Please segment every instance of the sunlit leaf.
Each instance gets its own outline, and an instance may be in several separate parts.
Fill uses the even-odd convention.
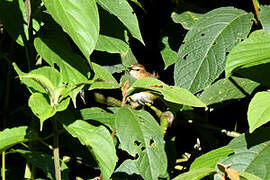
[[[270,92],[268,91],[263,91],[265,92],[260,92],[256,93],[254,97],[252,99],[249,105],[248,112],[248,116],[249,130],[251,133],[256,129],[266,123],[270,121]]]
[[[187,172],[180,175],[174,178],[173,180],[201,180],[202,178],[210,175],[216,173],[216,170],[213,168],[201,168],[203,169],[198,169]]]
[[[246,68],[263,64],[270,63],[270,33],[264,34],[266,33],[260,32],[262,33],[256,33],[256,30],[254,33],[250,35],[250,37],[234,47],[227,57],[225,70],[226,72],[226,76],[230,76],[230,75],[234,70],[242,68]]]
[[[253,15],[242,10],[231,7],[224,7],[215,9],[201,16],[191,29],[187,34],[182,45],[180,47],[178,53],[179,58],[175,65],[174,72],[174,77],[175,85],[189,89],[193,94],[203,89],[208,86],[223,72],[225,65],[225,60],[226,54],[239,42],[247,36],[251,28]]]
[[[90,55],[94,49],[98,38],[99,30],[99,19],[97,6],[95,1],[92,0],[88,1],[83,0],[69,1],[64,2],[60,0],[43,0],[44,3],[48,11],[52,16],[56,22],[62,26],[62,27],[68,34],[76,44],[82,52],[88,61],[90,62]]]
[[[121,148],[126,151],[131,155],[135,157],[133,161],[135,169],[130,169],[130,173],[139,173],[144,179],[148,180],[157,179],[161,175],[165,174],[167,167],[167,161],[166,154],[164,150],[164,142],[162,133],[160,127],[154,118],[147,112],[142,110],[138,111],[127,108],[122,108],[117,111],[116,117],[116,128],[117,136],[121,144]]]

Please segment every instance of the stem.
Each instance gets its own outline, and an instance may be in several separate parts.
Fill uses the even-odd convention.
[[[57,122],[55,118],[53,120],[52,118],[52,123],[54,134],[54,139],[53,137],[54,145],[53,150],[54,158],[55,174],[55,179],[57,180],[61,180],[61,171],[60,167],[59,152],[59,137],[58,133]]]
[[[259,4],[258,0],[252,0],[255,11],[256,15],[257,20],[259,16]]]
[[[5,151],[3,151],[2,154],[2,180],[5,180]]]

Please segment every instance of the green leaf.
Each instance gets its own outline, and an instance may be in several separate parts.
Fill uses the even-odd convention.
[[[268,127],[266,128],[262,128],[257,130],[251,134],[244,134],[234,139],[229,143],[228,147],[234,149],[235,153],[232,155],[220,161],[221,164],[227,165],[239,172],[248,172],[261,178],[264,180],[268,180],[270,177],[270,161],[269,157],[270,149],[270,143],[269,139],[270,133],[270,128]]]
[[[81,83],[87,81],[87,74],[89,71],[87,64],[83,58],[75,53],[73,51],[65,34],[57,28],[54,28],[46,31],[37,38],[35,38],[34,45],[38,53],[49,65],[53,67],[56,65],[60,68],[60,72],[62,76],[64,82],[68,82],[68,86],[71,88]],[[76,108],[76,97],[79,92],[84,86],[79,86],[81,87],[76,88],[69,93],[72,99]]]
[[[259,17],[259,21],[260,20],[264,30],[265,33],[266,31],[266,33],[270,32],[270,6],[268,5],[260,5]]]
[[[208,105],[209,105],[222,102],[228,100],[244,98],[247,94],[251,95],[251,94],[256,87],[258,87],[259,83],[250,80],[245,78],[233,77],[231,79],[225,78],[219,80],[204,90],[200,96],[200,100]]]
[[[230,51],[235,45],[247,36],[251,28],[253,15],[242,10],[231,7],[223,7],[221,8],[215,9],[203,15],[187,34],[184,40],[184,44],[181,45],[178,54],[179,58],[175,65],[174,72],[174,80],[176,85],[190,90],[193,94],[203,89],[208,86],[221,74],[224,69],[226,53]]]
[[[162,56],[163,60],[165,64],[165,68],[163,69],[167,69],[168,67],[176,62],[178,57],[177,56],[177,52],[173,51],[170,47],[169,45],[168,38],[167,36],[166,36],[162,38],[162,42],[164,45],[165,46],[160,52]]]
[[[26,84],[31,93],[39,92],[41,93],[48,94],[48,95],[50,99],[50,106],[54,106],[58,105],[59,99],[62,94],[63,93],[65,88],[65,84],[62,81],[62,77],[60,73],[55,69],[53,67],[49,67],[45,66],[34,70],[28,73],[24,73],[21,71],[19,69],[15,63],[13,63],[14,68],[19,75],[20,78],[23,83]]]
[[[228,147],[224,146],[224,147],[219,148],[211,151],[207,153],[202,155],[194,160],[192,164],[191,163],[190,171],[198,169],[209,168],[215,168],[217,163],[221,158],[226,157],[230,154],[234,152],[234,150]]]
[[[247,180],[263,180],[260,178],[259,177],[247,172],[239,172],[240,176],[241,177],[245,178]]]
[[[133,92],[136,88],[140,88],[152,90],[160,93],[164,96],[164,99],[170,102],[197,107],[205,107],[206,105],[200,100],[190,92],[187,89],[181,88],[174,86],[169,86],[157,79],[153,78],[143,78],[135,81],[129,89],[129,94]]]
[[[122,54],[123,53],[127,53],[129,49],[129,47],[127,43],[120,39],[104,35],[100,34],[98,38],[97,44],[96,45],[95,50],[101,51],[105,51],[111,53],[118,53]]]
[[[147,112],[142,110],[138,111],[124,107],[119,109],[116,115],[116,128],[117,136],[121,144],[121,148],[126,151],[131,155],[135,157],[133,161],[136,168],[130,171],[130,173],[139,173],[144,179],[148,180],[153,179],[157,179],[157,177],[166,173],[167,165],[167,161],[166,154],[164,150],[164,142],[162,133],[160,127],[154,118]]]
[[[110,133],[104,126],[100,126],[96,127],[84,121],[80,120],[75,120],[77,121],[72,120],[70,120],[74,122],[69,122],[66,120],[60,120],[65,123],[64,124],[64,128],[74,137],[78,138],[80,142],[88,147],[89,151],[93,154],[96,159],[101,171],[102,175],[102,177],[106,180],[108,180],[112,174],[116,165],[117,158],[116,155],[115,147],[114,146],[112,137]]]
[[[30,151],[19,149],[15,149],[17,150],[12,150],[11,153],[19,153],[36,167],[40,168],[47,176],[48,177],[53,180],[55,177],[55,172],[54,161],[53,157],[47,154],[40,152],[34,151]],[[62,177],[60,177],[64,180],[68,180],[69,178],[69,171],[67,165],[62,161],[60,161],[61,165]]]
[[[133,10],[129,4],[126,0],[116,0],[118,1],[112,0],[97,0],[97,2],[101,7],[117,17],[127,28],[130,32],[132,36],[144,43],[141,35],[137,18]]]
[[[190,30],[192,26],[193,25],[198,21],[201,16],[202,18],[202,14],[192,12],[188,11],[186,11],[180,14],[175,13],[177,12],[173,12],[171,15],[172,20],[176,23],[178,23],[182,25],[186,30]]]
[[[202,169],[198,169],[187,172],[180,175],[174,178],[173,180],[198,180],[202,179],[202,178],[210,175],[216,173],[216,170],[213,168],[204,168]]]
[[[83,120],[92,120],[100,122],[106,125],[111,128],[111,131],[115,126],[115,114],[110,113],[100,108],[96,107],[91,107],[93,108],[88,108],[80,110],[80,113]]]
[[[46,98],[44,94],[37,93],[33,93],[30,97],[28,103],[28,104],[32,111],[40,120],[40,130],[42,130],[43,126],[43,122],[47,119],[55,115],[56,111],[56,108],[53,106],[51,106],[48,98]]]
[[[5,29],[16,42],[22,46],[24,46],[24,42],[29,39],[29,35],[28,31],[26,11],[25,4],[24,0],[16,0],[18,1],[12,0],[14,1],[2,0],[0,4],[0,10],[1,8],[0,15],[0,19],[3,24]],[[33,34],[39,30],[40,26],[37,21],[34,18],[32,24],[34,30]],[[33,10],[35,10],[33,6],[32,5]]]
[[[250,103],[248,109],[248,114],[249,132],[251,133],[256,129],[266,123],[270,121],[270,93],[269,91],[265,91],[263,92],[259,92],[255,94]]]
[[[124,172],[130,175],[135,174],[139,175],[140,174],[138,169],[137,168],[134,160],[128,159],[126,160],[117,168],[115,172]]]
[[[88,1],[83,0],[69,1],[64,2],[60,0],[43,0],[44,3],[48,11],[52,16],[57,23],[61,25],[65,32],[69,33],[68,34],[76,44],[90,63],[90,58],[89,60],[90,55],[94,49],[98,38],[99,30],[99,19],[97,6],[95,1],[92,0]]]
[[[98,89],[115,89],[120,87],[118,83],[115,79],[106,69],[99,65],[95,63],[92,63],[93,68],[95,73],[93,80],[95,80],[90,87],[89,90]]]
[[[36,133],[33,132],[29,127],[25,126],[19,126],[21,127],[7,128],[2,131],[0,131],[0,150],[1,152],[16,144],[21,143],[26,141],[31,140],[36,138]]]
[[[245,40],[241,43],[236,46],[232,50],[229,54],[226,61],[226,65],[225,69],[227,77],[231,75],[232,71],[242,68],[246,68],[263,64],[268,63],[270,62],[270,33],[266,34],[262,33],[258,33],[254,32],[256,33],[251,34],[249,38]]]

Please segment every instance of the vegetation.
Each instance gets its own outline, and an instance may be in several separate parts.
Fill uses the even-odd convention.
[[[208,179],[245,179],[249,180],[270,179],[270,131],[269,127],[270,115],[269,67],[270,63],[270,6],[256,0],[240,2],[174,0],[170,1],[106,0],[72,0],[68,1],[56,0],[1,0],[0,5],[0,44],[1,80],[0,84],[1,114],[0,148],[2,155],[1,171],[2,179],[109,179],[144,179],[148,180],[165,179],[185,180]],[[160,97],[152,104],[147,103],[134,108],[129,101],[129,96],[142,91],[148,91]],[[149,72],[159,72],[160,79],[151,78],[134,79],[128,72],[128,67],[137,63],[143,64]]]

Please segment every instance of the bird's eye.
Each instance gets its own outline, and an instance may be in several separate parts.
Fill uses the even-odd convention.
[[[140,71],[140,69],[133,69],[136,71]]]

